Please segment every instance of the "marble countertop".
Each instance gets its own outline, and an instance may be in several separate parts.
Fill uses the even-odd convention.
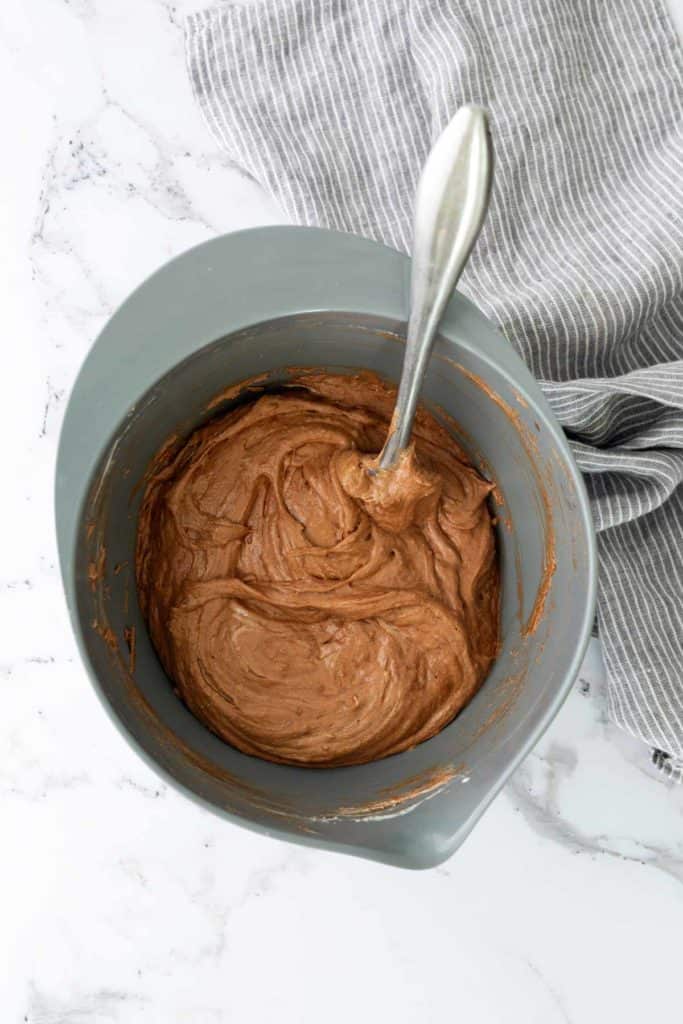
[[[104,715],[79,662],[62,598],[52,525],[52,477],[56,443],[65,397],[91,341],[128,291],[169,257],[220,232],[283,220],[282,212],[216,150],[194,106],[184,67],[181,18],[198,3],[185,0],[5,0],[0,7],[0,93],[3,97],[3,156],[0,165],[0,324],[10,371],[4,378],[0,442],[7,487],[2,504],[0,579],[0,821],[0,1019],[3,1024],[224,1024],[308,1024],[387,1019],[399,1024],[457,1019],[473,1024],[584,1024],[678,1019],[681,1013],[680,954],[683,917],[683,791],[656,774],[643,747],[607,723],[600,651],[593,643],[572,694],[551,728],[453,859],[431,872],[411,873],[269,839],[225,823],[168,788],[129,748]]]

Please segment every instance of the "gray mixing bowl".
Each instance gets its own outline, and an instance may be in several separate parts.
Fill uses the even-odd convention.
[[[458,847],[507,778],[557,713],[579,668],[592,624],[596,576],[594,540],[586,494],[564,437],[532,377],[504,339],[473,305],[457,293],[451,300],[426,378],[423,400],[438,413],[456,418],[461,442],[498,487],[498,531],[503,579],[502,652],[478,695],[443,732],[413,750],[362,767],[307,769],[272,764],[240,753],[209,732],[176,697],[156,657],[137,604],[133,569],[136,522],[145,468],[169,435],[182,436],[231,402],[211,402],[227,386],[261,373],[266,383],[285,380],[291,367],[369,368],[396,381],[401,370],[409,261],[397,252],[358,237],[314,229],[279,227],[236,233],[207,242],[167,264],[133,293],[105,327],[86,359],[69,400],[60,440],[56,482],[56,513],[61,569],[73,627],[88,671],[105,707],[129,741],[166,780],[228,819],[269,834],[408,867],[430,867],[443,861]]]

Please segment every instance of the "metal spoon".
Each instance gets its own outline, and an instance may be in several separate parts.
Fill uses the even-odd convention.
[[[405,354],[397,399],[389,434],[378,460],[378,469],[383,470],[393,467],[409,443],[418,399],[436,331],[449,298],[462,272],[481,227],[488,205],[492,177],[493,155],[486,111],[479,107],[470,105],[460,108],[433,147],[421,174],[416,194],[411,279],[410,313]]]

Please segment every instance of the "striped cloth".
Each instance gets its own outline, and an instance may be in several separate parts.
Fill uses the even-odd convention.
[[[588,487],[600,540],[598,624],[608,675],[609,714],[615,722],[653,747],[655,762],[673,778],[683,779],[683,67],[678,39],[659,0],[359,0],[262,0],[257,4],[217,6],[189,17],[186,38],[189,71],[196,97],[218,142],[238,165],[278,199],[293,221],[356,232],[409,252],[413,198],[420,168],[432,143],[460,105],[471,101],[489,108],[496,153],[496,176],[489,218],[459,287],[499,325],[533,371],[569,437]]]

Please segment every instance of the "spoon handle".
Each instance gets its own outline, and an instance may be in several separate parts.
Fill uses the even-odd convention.
[[[447,303],[464,267],[481,227],[488,205],[492,176],[493,154],[486,112],[480,107],[470,105],[460,108],[438,139],[430,153],[421,175],[416,193],[411,279],[410,313],[405,353],[396,406],[389,435],[379,458],[379,470],[392,467],[409,442],[418,398],[436,331]]]

